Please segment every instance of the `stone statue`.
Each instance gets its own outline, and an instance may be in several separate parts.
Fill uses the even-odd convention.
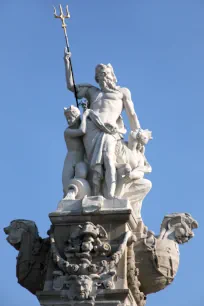
[[[146,195],[150,190],[153,184],[148,180],[144,178],[144,173],[151,173],[152,169],[145,156],[145,146],[152,137],[152,132],[148,130],[137,129],[136,131],[131,131],[129,136],[128,145],[124,142],[118,142],[117,146],[116,163],[118,170],[116,195],[122,198],[127,198],[131,204],[132,207],[137,217],[141,217],[140,213],[141,209],[142,201]]]
[[[93,190],[93,195],[98,195],[101,190],[101,181],[103,177],[103,166],[105,169],[105,180],[107,191],[107,198],[112,198],[115,196],[116,184],[116,168],[115,164],[116,160],[115,150],[118,139],[119,141],[125,132],[125,130],[121,116],[122,110],[125,109],[130,123],[131,130],[135,130],[141,128],[135,111],[130,92],[127,88],[123,88],[116,85],[117,80],[111,65],[100,64],[96,66],[95,78],[100,87],[98,88],[89,84],[80,84],[75,86],[78,98],[86,98],[88,102],[88,107],[90,111],[86,121],[86,132],[83,138],[87,158],[92,176],[91,182]],[[67,86],[69,90],[74,91],[74,86],[70,64],[70,58],[71,54],[65,51],[65,55],[64,58],[65,62]]]
[[[79,178],[86,179],[87,173],[87,166],[84,161],[84,156],[85,152],[83,144],[82,136],[84,135],[84,127],[86,118],[84,115],[83,117],[82,123],[80,117],[80,109],[72,105],[68,108],[64,108],[64,113],[68,123],[69,127],[64,130],[64,136],[68,152],[65,159],[64,164],[62,176],[63,187],[64,197],[68,194],[68,187],[71,179],[75,177]]]
[[[62,21],[67,46],[64,56],[67,88],[75,94],[77,108],[72,105],[68,108],[64,108],[64,112],[68,125],[64,132],[64,136],[68,152],[65,159],[62,176],[64,197],[59,203],[56,211],[50,213],[49,217],[52,224],[47,233],[49,237],[44,239],[39,236],[35,222],[27,220],[19,219],[12,221],[8,227],[4,228],[9,243],[19,251],[16,267],[18,282],[24,287],[37,296],[41,306],[59,305],[76,306],[99,306],[103,305],[112,306],[120,305],[129,306],[145,306],[148,294],[159,291],[172,282],[177,272],[179,263],[179,245],[189,241],[194,235],[192,230],[198,227],[198,223],[188,213],[177,213],[166,215],[161,225],[160,235],[156,235],[146,227],[141,216],[141,206],[143,200],[152,187],[151,182],[144,177],[146,173],[151,173],[152,169],[145,155],[145,147],[152,138],[152,132],[141,128],[134,107],[129,89],[115,85],[117,81],[111,64],[100,64],[95,67],[95,79],[100,88],[89,84],[75,85],[67,34],[65,19],[70,17],[67,6],[65,16],[60,4],[60,15],[54,10],[54,16]],[[126,132],[121,114],[125,110],[131,127],[127,142],[122,138]],[[87,102],[78,103],[78,99],[85,98]],[[80,104],[84,110],[82,115],[79,109]]]
[[[87,112],[84,113],[81,121],[80,114],[80,110],[72,105],[68,108],[64,108],[64,113],[68,123],[69,127],[65,129],[64,136],[68,152],[65,159],[64,164],[62,176],[63,187],[64,197],[65,200],[71,200],[82,199],[86,196],[90,196],[91,194],[90,186],[86,178],[88,173],[88,167],[84,160],[85,156],[85,151],[83,143],[82,137],[85,133],[86,125]],[[61,204],[59,204],[58,210],[60,210]]]
[[[16,274],[19,284],[34,294],[39,290],[43,290],[47,266],[47,257],[50,246],[49,239],[42,239],[38,234],[38,230],[35,223],[29,220],[19,219],[12,221],[8,227],[4,228],[4,232],[8,235],[7,240],[15,249],[19,251],[17,259]]]
[[[182,244],[189,241],[194,235],[192,230],[198,228],[198,223],[192,218],[190,214],[184,213],[176,213],[165,216],[161,226],[160,234],[157,237],[152,231],[148,231],[144,238],[137,241],[134,247],[135,261],[136,266],[139,270],[139,274],[138,278],[141,283],[141,290],[146,294],[154,293],[163,289],[172,282],[177,272],[179,263],[179,251],[178,244]]]

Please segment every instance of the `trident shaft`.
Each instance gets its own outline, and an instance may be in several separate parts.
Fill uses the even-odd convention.
[[[68,4],[66,7],[66,15],[64,15],[61,4],[59,5],[60,15],[57,15],[56,9],[54,6],[54,16],[55,18],[59,18],[62,22],[62,27],[64,31],[65,39],[66,41],[67,51],[70,52],[70,50],[68,38],[66,29],[67,25],[66,26],[65,20],[66,18],[70,18],[70,14],[68,8]],[[74,86],[74,93],[76,101],[77,108],[79,105],[77,97],[77,92],[74,77],[73,69],[72,65],[71,56],[69,59],[71,72]]]

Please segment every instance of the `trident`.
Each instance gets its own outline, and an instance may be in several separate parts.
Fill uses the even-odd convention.
[[[61,4],[59,6],[60,11],[60,15],[58,17],[55,6],[54,9],[54,17],[57,18],[61,19],[62,23],[62,29],[63,27],[66,43],[67,51],[70,52],[70,50],[68,38],[66,29],[67,25],[66,26],[65,20],[66,18],[70,18],[70,14],[68,8],[68,4],[66,7],[66,15],[64,15]],[[77,97],[77,92],[74,77],[73,70],[72,66],[71,57],[69,59],[71,72],[74,86],[74,93],[76,101],[77,108],[79,105]]]

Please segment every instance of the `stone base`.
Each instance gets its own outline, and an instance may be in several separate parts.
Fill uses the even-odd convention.
[[[79,200],[70,200],[62,199],[59,203],[57,208],[57,212],[67,211],[68,212],[73,212],[71,213],[77,212],[81,210],[81,202],[83,201]]]
[[[80,200],[75,199],[77,200],[62,199],[59,203],[57,208],[57,212],[65,212],[69,213],[82,212],[83,214],[87,214],[99,211],[100,210],[104,211],[112,209],[112,210],[116,210],[131,209],[131,207],[128,200],[124,199],[120,199],[116,198],[112,199],[107,199],[102,196],[93,196],[87,197],[87,196]]]
[[[132,231],[136,230],[138,222],[139,221],[134,214],[128,200],[124,199],[116,199],[118,198],[110,199],[106,199],[101,196],[94,196],[90,197],[86,197],[82,200],[61,200],[56,211],[49,214],[50,219],[53,225],[66,224],[70,223],[74,224],[89,221],[95,223],[101,224],[101,222],[105,221],[105,223],[129,223]]]
[[[84,268],[79,268],[86,271],[84,275],[91,277],[86,267],[87,262],[89,266],[89,261],[98,267],[102,261],[109,262],[114,260],[111,256],[114,254],[120,254],[125,236],[132,237],[130,233],[135,233],[139,224],[129,204],[128,200],[117,199],[109,200],[97,195],[97,197],[86,197],[82,200],[61,200],[58,210],[49,214],[52,225],[51,233],[58,253],[58,257],[67,260],[68,266],[79,265],[82,263],[78,257],[82,251],[82,256],[89,256],[81,248],[81,244],[77,245],[77,241],[72,244],[72,240],[76,236],[86,240],[85,245],[89,248],[90,241],[95,241],[92,246],[97,246],[96,235],[99,235],[97,239],[101,241],[98,246],[100,250],[100,243],[105,243],[110,246],[110,253],[105,254],[105,249],[100,252],[96,255],[92,252],[92,256],[84,260]],[[115,271],[112,278],[110,280],[110,274],[105,274],[104,282],[107,276],[112,283],[111,287],[105,287],[104,283],[93,288],[89,296],[90,298],[82,301],[78,301],[76,291],[73,298],[69,284],[67,290],[65,285],[69,280],[69,276],[74,272],[63,272],[61,277],[59,267],[53,259],[52,255],[48,261],[48,266],[46,278],[44,285],[44,291],[37,294],[40,303],[44,306],[78,306],[82,305],[91,306],[100,306],[104,305],[111,306],[137,306],[131,292],[128,288],[127,273],[128,275],[127,240],[124,248],[116,265],[105,273],[111,273]],[[102,228],[101,236],[90,230],[95,227],[94,232],[98,229]],[[78,233],[80,229],[84,229],[84,233],[81,237]],[[91,240],[87,240],[86,235],[92,236]],[[53,274],[57,276],[57,284],[54,279]],[[76,271],[76,279],[81,274]],[[69,245],[67,253],[64,252]],[[97,272],[91,272],[93,276]],[[91,296],[96,299],[91,300]],[[103,231],[106,233],[103,237]],[[72,286],[75,286],[72,281]],[[97,284],[98,280],[94,283]]]
[[[137,237],[139,239],[143,237],[144,230],[146,233],[145,227],[141,218],[136,215],[132,207],[127,199],[121,199],[117,198],[111,199],[106,199],[102,196],[89,196],[91,197],[86,197],[82,200],[72,200],[62,199],[59,203],[56,212],[50,213],[49,216],[53,224],[59,224],[63,222],[72,222],[76,223],[81,221],[85,221],[96,222],[100,223],[101,218],[105,217],[108,222],[120,220],[122,222],[126,222],[128,221],[131,225],[131,229]],[[84,217],[87,216],[87,218]]]
[[[129,290],[130,289],[119,289],[115,290],[100,290],[95,300],[75,301],[70,301],[63,297],[61,293],[59,292],[47,291],[39,292],[37,293],[37,297],[40,302],[41,305],[46,306],[54,306],[52,305],[61,306],[115,306],[137,306]]]

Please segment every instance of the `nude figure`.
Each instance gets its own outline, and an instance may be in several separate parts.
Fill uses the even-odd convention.
[[[84,154],[85,152],[82,137],[84,134],[84,125],[86,118],[86,114],[83,118],[82,123],[80,117],[80,110],[72,105],[68,108],[64,108],[64,113],[68,123],[69,127],[66,128],[64,132],[64,136],[66,144],[68,151],[64,163],[62,178],[64,197],[65,197],[68,191],[69,180],[75,177],[86,178],[87,174],[87,167],[84,161]]]
[[[110,65],[98,64],[96,68],[95,78],[100,87],[98,88],[89,84],[82,84],[76,85],[77,95],[78,98],[86,98],[88,101],[88,106],[90,112],[87,118],[86,127],[86,133],[83,138],[83,140],[89,165],[92,172],[92,185],[93,195],[96,195],[100,193],[100,188],[103,177],[103,168],[105,168],[105,180],[107,192],[107,198],[113,198],[115,194],[116,184],[116,169],[115,165],[116,161],[115,152],[116,142],[121,139],[123,134],[126,132],[123,123],[121,115],[123,109],[125,109],[130,123],[130,127],[133,131],[141,127],[140,126],[131,97],[130,90],[115,85],[117,81],[112,66]],[[64,55],[67,86],[69,90],[74,91],[74,87],[69,60],[71,54],[65,51],[65,57]]]

